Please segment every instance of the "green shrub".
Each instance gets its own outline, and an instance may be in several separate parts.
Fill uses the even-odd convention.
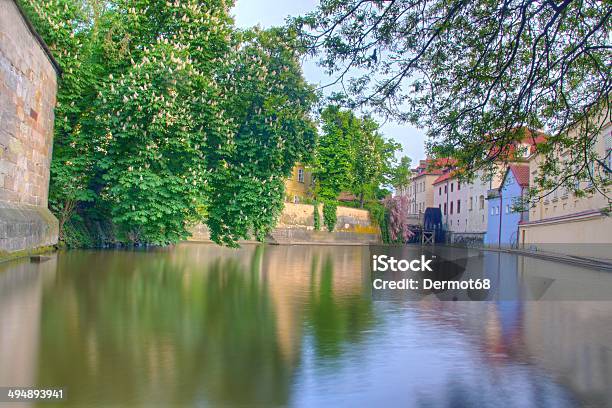
[[[79,214],[76,213],[64,224],[61,242],[60,244],[70,248],[89,248],[94,247],[94,240],[89,231],[83,219]]]

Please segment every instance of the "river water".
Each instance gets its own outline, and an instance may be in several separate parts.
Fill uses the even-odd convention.
[[[244,245],[239,249],[228,249],[206,244],[184,243],[168,249],[141,251],[68,251],[54,254],[45,262],[16,261],[0,264],[0,386],[64,387],[66,394],[65,406],[352,406],[453,407],[612,406],[612,303],[601,294],[612,294],[612,273],[492,252],[485,254],[489,265],[501,265],[488,273],[498,276],[499,290],[527,285],[538,290],[537,301],[439,301],[427,298],[420,301],[373,301],[365,266],[369,259],[366,246],[268,246]],[[563,300],[566,293],[580,294],[599,301]]]

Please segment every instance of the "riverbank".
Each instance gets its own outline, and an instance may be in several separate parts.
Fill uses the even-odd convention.
[[[557,252],[535,251],[522,249],[504,248],[479,248],[488,251],[508,253],[518,255],[527,256],[540,259],[547,260],[569,264],[577,266],[581,266],[590,268],[601,269],[612,271],[612,262],[597,258],[582,257],[573,255],[556,253]]]

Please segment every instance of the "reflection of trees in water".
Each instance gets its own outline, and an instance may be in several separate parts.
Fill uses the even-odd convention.
[[[71,278],[58,281],[53,290],[45,293],[40,383],[68,386],[72,402],[87,399],[102,401],[146,401],[171,402],[220,401],[233,404],[283,404],[287,402],[289,373],[280,356],[276,339],[274,315],[266,288],[261,282],[258,267],[262,254],[259,248],[254,254],[250,270],[246,271],[233,259],[213,262],[204,273],[189,273],[173,266],[164,255],[131,253],[97,255],[79,253],[63,256],[61,270],[85,271],[89,273],[71,273]]]
[[[310,292],[309,303],[306,311],[307,323],[311,329],[315,342],[315,350],[321,357],[331,357],[338,356],[342,351],[342,347],[348,342],[358,341],[363,331],[374,324],[374,316],[372,308],[372,300],[360,292],[339,298],[334,295],[333,281],[334,267],[332,258],[328,253],[323,260],[320,270],[319,279],[316,278],[318,261],[315,255],[311,267]],[[353,271],[358,274],[362,271]]]
[[[300,352],[295,359],[284,358],[278,334],[278,306],[271,298],[268,274],[260,270],[264,256],[280,256],[279,252],[264,253],[264,246],[257,246],[248,256],[247,266],[240,262],[241,258],[212,252],[198,263],[188,262],[190,252],[178,259],[173,252],[65,252],[58,257],[58,271],[55,282],[47,287],[43,295],[41,349],[38,384],[67,386],[72,404],[79,405],[86,401],[137,403],[196,403],[282,405],[289,403],[293,374],[300,363]],[[301,304],[289,304],[312,333],[318,355],[329,360],[338,358],[345,344],[359,340],[359,334],[374,322],[370,299],[357,290],[355,294],[334,295],[334,258],[329,254],[320,265],[315,253],[304,265],[304,273],[308,274],[308,266],[312,264],[310,277],[299,290],[310,294]],[[299,324],[292,329],[297,335],[295,348],[300,351],[303,335]],[[286,279],[280,268],[274,275],[274,279]]]

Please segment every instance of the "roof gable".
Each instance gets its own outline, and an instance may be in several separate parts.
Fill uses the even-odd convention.
[[[516,182],[522,187],[527,187],[529,184],[529,165],[524,165],[510,164],[506,172],[502,185],[505,185],[509,173],[511,173]]]

